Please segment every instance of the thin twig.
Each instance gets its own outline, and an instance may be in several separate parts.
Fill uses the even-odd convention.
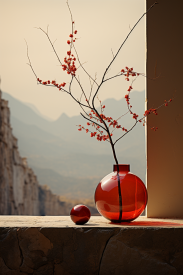
[[[82,65],[82,63],[80,61],[79,56],[76,49],[75,45],[73,45],[73,47],[75,51],[77,58],[78,61],[81,67],[84,71],[94,82],[98,87],[98,84],[92,77],[85,69]]]
[[[131,127],[131,129],[126,132],[114,142],[114,145],[122,138],[133,129],[136,125],[138,121],[136,120],[135,124]]]
[[[155,5],[155,4],[159,4],[156,2],[140,17],[140,18],[133,27],[130,31],[125,39],[119,48],[117,52],[112,60],[106,69],[102,78],[103,81],[104,79],[104,78],[108,70],[116,58],[124,44],[125,44],[130,35],[141,20]]]
[[[37,80],[37,76],[32,66],[31,61],[29,57],[28,46],[26,39],[25,41],[27,48],[27,57],[29,61],[29,63],[27,63],[31,68],[32,71],[36,78]]]
[[[52,42],[47,32],[46,32],[41,28],[40,27],[36,29],[40,29],[47,37],[50,43],[57,58],[61,66],[62,64],[62,63],[58,55]]]
[[[91,82],[91,78],[89,76],[89,79],[91,87],[89,98],[88,100],[90,101],[91,96],[93,88],[95,82],[97,78],[97,72],[95,75],[95,80],[94,78],[95,81],[94,80],[92,84]]]

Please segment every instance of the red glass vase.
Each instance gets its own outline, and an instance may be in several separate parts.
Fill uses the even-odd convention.
[[[117,165],[114,165],[114,169],[113,172],[104,177],[98,185],[95,192],[95,201],[96,207],[98,211],[102,216],[111,221],[116,223],[123,222],[128,222],[133,220],[137,218],[144,210],[146,206],[147,202],[147,191],[145,186],[141,179],[135,175],[130,172],[130,165],[119,164],[119,175],[117,169]],[[119,191],[121,194],[121,198],[120,200]],[[120,190],[118,189],[120,185]]]

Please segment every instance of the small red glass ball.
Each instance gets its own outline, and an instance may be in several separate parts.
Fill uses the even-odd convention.
[[[82,225],[88,222],[91,216],[90,210],[89,210],[87,206],[83,205],[77,205],[73,207],[70,213],[71,220],[76,224],[78,225]]]

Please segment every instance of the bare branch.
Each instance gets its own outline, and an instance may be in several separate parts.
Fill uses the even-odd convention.
[[[69,92],[71,95],[71,87],[73,79],[74,76],[72,74],[72,78],[69,85]]]
[[[82,86],[80,82],[75,75],[75,78],[80,87],[81,90],[84,96],[88,103],[89,103],[87,99],[87,97]],[[91,106],[90,108],[92,108]]]
[[[103,81],[106,74],[112,64],[116,58],[124,44],[125,44],[130,35],[141,20],[155,5],[155,4],[159,4],[156,2],[140,17],[140,18],[133,27],[130,31],[125,39],[119,48],[117,52],[112,60],[106,69],[102,78],[102,82]]]
[[[32,66],[31,61],[29,57],[28,46],[26,39],[25,41],[27,48],[27,57],[29,61],[28,65],[29,65],[32,71],[36,78],[37,80],[37,76]]]
[[[47,37],[50,43],[57,58],[60,64],[61,66],[62,64],[62,63],[58,55],[52,42],[48,34],[48,32],[46,32],[41,28],[40,27],[36,29],[40,29]]]
[[[73,23],[74,25],[72,13],[69,5],[68,0],[66,1],[70,14],[71,18],[72,32],[72,36],[73,34]],[[71,51],[73,44],[74,46],[73,41],[73,37],[71,38],[70,51]]]
[[[75,46],[74,44],[73,47],[75,51],[77,58],[78,61],[80,65],[84,71],[94,82],[98,87],[98,84],[91,76],[85,69],[82,65],[82,63],[81,63]]]
[[[104,79],[106,74],[114,61],[119,53],[123,46],[126,42],[130,35],[141,20],[155,5],[156,4],[158,3],[156,1],[140,18],[136,23],[128,34],[127,36],[119,48],[117,52],[112,60],[106,69],[103,75],[101,82],[98,87],[93,98],[92,102],[93,108],[95,108],[94,103],[95,98],[100,88],[104,82]]]
[[[129,111],[127,112],[121,116],[117,119],[115,120],[117,121],[127,114],[129,113]]]
[[[89,116],[87,112],[86,112],[81,104],[80,105],[80,106],[84,113],[88,116]]]
[[[88,100],[90,101],[91,96],[93,88],[95,82],[93,81],[93,83],[91,83],[91,78],[89,77],[90,84],[91,88],[89,98]],[[95,75],[95,79],[94,79],[96,82],[97,76],[97,72]]]
[[[82,65],[88,62],[86,61],[84,62],[77,67],[77,71],[80,67],[83,68],[83,66]]]
[[[119,138],[114,142],[114,145],[122,138],[133,129],[136,125],[138,121],[136,120],[135,124],[131,127],[131,129],[126,132]]]

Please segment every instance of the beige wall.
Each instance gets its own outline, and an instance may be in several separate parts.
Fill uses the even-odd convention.
[[[147,94],[148,99],[147,108],[156,107],[162,104],[165,99],[170,99],[175,91],[175,98],[171,104],[167,107],[162,107],[158,112],[158,116],[150,115],[148,119],[147,134],[147,180],[148,196],[147,217],[171,217],[183,218],[183,0],[158,0],[159,4],[154,7],[147,15]],[[155,1],[153,0],[146,0],[146,6],[147,10]],[[151,130],[151,126],[157,126],[159,129],[155,132]],[[155,81],[151,80],[154,76],[159,76]]]

